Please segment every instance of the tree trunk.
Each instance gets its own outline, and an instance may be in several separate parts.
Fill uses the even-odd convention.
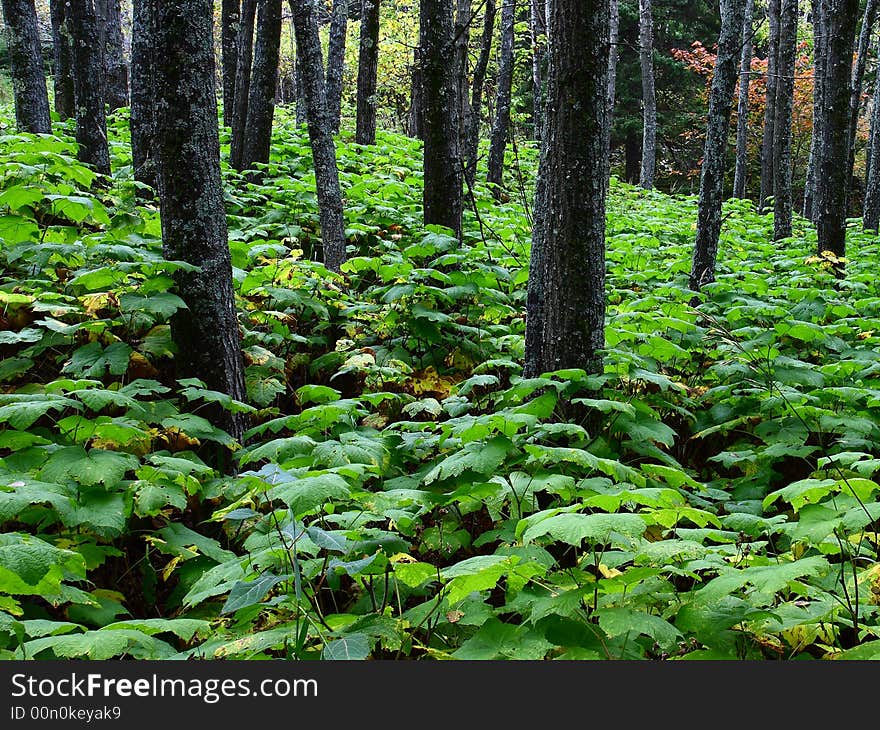
[[[462,163],[459,145],[459,125],[456,101],[456,74],[454,65],[447,61],[453,54],[454,28],[453,0],[420,0],[420,44],[422,55],[424,157],[424,188],[423,199],[425,224],[437,224],[450,228],[456,237],[461,238],[462,212]]]
[[[721,0],[722,23],[710,96],[706,139],[701,174],[698,210],[697,233],[690,279],[690,288],[698,292],[703,286],[714,281],[718,246],[720,236],[725,166],[732,101],[736,83],[741,46],[743,22],[745,14],[745,0]]]
[[[616,82],[617,68],[619,57],[619,49],[618,45],[619,37],[619,25],[620,21],[619,12],[619,0],[610,0],[610,10],[609,33],[610,42],[609,63],[608,106],[608,132],[610,133],[613,121],[616,97]]]
[[[193,271],[179,271],[174,275],[178,293],[188,307],[177,311],[171,321],[172,336],[178,348],[175,361],[178,377],[198,377],[210,388],[243,401],[245,397],[243,363],[232,281],[232,274],[219,161],[218,121],[214,79],[215,65],[212,41],[212,0],[163,0],[155,2],[154,85],[156,120],[156,150],[164,257],[170,260],[181,260],[199,267]],[[213,421],[239,440],[242,434],[242,420],[218,409],[208,412]]]
[[[740,68],[740,82],[737,117],[737,129],[736,162],[734,186],[734,197],[745,198],[747,189],[748,155],[748,123],[751,64],[753,49],[753,22],[754,0],[747,0],[743,30],[743,47]]]
[[[773,151],[774,129],[776,107],[775,103],[778,74],[777,68],[779,47],[779,32],[781,0],[768,0],[769,43],[767,65],[764,126],[761,156],[761,176],[759,210],[764,211],[767,204],[767,199],[774,194],[773,186],[774,176],[773,164],[774,158]]]
[[[637,134],[631,129],[624,140],[625,169],[624,174],[626,182],[632,184],[636,184],[639,182],[642,146]]]
[[[826,27],[828,32],[827,61],[825,77],[825,101],[826,117],[819,152],[818,178],[821,191],[818,195],[820,206],[817,220],[819,253],[829,251],[839,258],[845,257],[845,247],[848,183],[847,177],[849,113],[852,89],[852,64],[859,0],[828,0]]]
[[[380,21],[380,0],[362,0],[362,16],[360,32],[359,59],[357,89],[356,143],[368,145],[375,145],[376,129],[376,100]]]
[[[867,177],[863,216],[863,225],[866,230],[878,231],[878,224],[880,224],[880,73],[875,80],[872,102],[872,113],[871,130],[867,155]],[[880,44],[878,44],[877,51],[880,56]]]
[[[859,38],[857,54],[852,77],[852,93],[850,105],[850,115],[848,131],[849,149],[847,172],[847,185],[851,186],[853,179],[853,174],[855,163],[856,139],[859,113],[861,105],[863,81],[869,53],[870,36],[876,20],[878,8],[878,0],[867,0]]]
[[[495,0],[486,0],[484,12],[483,30],[479,56],[474,69],[470,105],[470,112],[464,154],[465,177],[468,185],[473,186],[476,174],[478,154],[483,93],[488,65],[490,59],[495,20],[497,11]]]
[[[233,99],[232,132],[230,150],[230,166],[239,171],[245,170],[244,153],[250,92],[256,8],[256,0],[242,0],[239,32],[237,42],[237,63]]]
[[[54,108],[61,121],[75,117],[74,84],[72,72],[72,55],[70,37],[65,14],[64,0],[50,0],[50,13],[53,37]]]
[[[349,8],[348,0],[334,0],[329,36],[326,81],[327,104],[331,127],[334,132],[338,132],[340,127],[346,41]]]
[[[774,129],[774,241],[792,236],[792,174],[791,153],[792,133],[791,129],[797,40],[798,0],[782,0],[780,21],[778,67],[779,79],[777,85],[776,107]]]
[[[510,123],[512,96],[512,86],[514,66],[514,39],[516,4],[516,0],[503,0],[501,15],[501,39],[498,82],[495,106],[496,114],[491,134],[488,163],[488,182],[494,186],[493,191],[496,197],[500,194],[503,182],[504,159]]]
[[[548,22],[551,38],[546,120],[539,175],[539,192],[536,196],[537,238],[533,242],[527,298],[526,377],[564,368],[581,368],[590,372],[602,372],[601,350],[604,346],[605,282],[605,223],[607,136],[606,130],[609,63],[609,0],[554,0]]]
[[[72,41],[72,50],[76,111],[76,140],[79,146],[78,159],[102,174],[110,175],[110,165],[105,112],[101,80],[102,76],[102,62],[97,24],[92,0],[66,0],[66,7]]]
[[[534,138],[540,142],[543,127],[545,98],[545,81],[547,61],[547,31],[546,8],[545,0],[531,0],[530,7],[530,25],[532,49],[533,114],[534,126]]]
[[[820,207],[817,197],[819,192],[818,177],[818,152],[825,118],[824,103],[824,92],[827,31],[824,26],[825,0],[811,0],[814,47],[813,127],[804,194],[803,215],[815,223],[817,213]]]
[[[640,184],[644,189],[652,189],[654,185],[656,158],[657,115],[653,53],[653,31],[652,0],[639,0],[639,24],[640,58],[643,98],[643,128],[642,161]]]
[[[34,0],[2,0],[3,15],[6,21],[6,40],[11,69],[16,121],[18,130],[36,134],[51,133],[51,119]]]
[[[120,0],[95,0],[95,7],[104,75],[104,100],[111,112],[129,104],[128,93],[129,73],[125,57]]]
[[[242,169],[253,169],[255,164],[267,163],[269,159],[275,103],[275,92],[277,84],[282,20],[282,0],[260,0],[257,22],[257,30],[253,58],[253,65],[250,84],[242,159]]]
[[[155,84],[155,61],[153,43],[156,31],[152,25],[156,18],[156,4],[159,0],[133,0],[133,11],[131,51],[131,95],[130,126],[134,179],[154,189],[157,187],[155,138],[156,132],[155,111],[153,105],[153,91]]]
[[[472,21],[472,11],[471,0],[456,0],[455,28],[454,32],[455,44],[455,53],[454,60],[456,72],[457,99],[459,126],[459,145],[466,170],[467,164],[468,138],[471,122],[470,90],[468,81],[469,75],[469,59],[468,55],[470,40],[470,29]]]
[[[225,126],[231,127],[233,122],[235,91],[238,56],[238,40],[241,17],[241,0],[222,0],[221,9],[221,41],[222,63],[221,67],[222,81],[223,121]]]
[[[411,85],[410,108],[408,122],[408,136],[417,139],[424,139],[424,95],[421,50],[417,47],[413,53],[413,63],[411,69]]]
[[[302,90],[307,110],[307,120],[316,180],[316,189],[319,208],[324,264],[331,271],[339,272],[346,258],[345,222],[332,127],[327,109],[322,56],[316,10],[312,0],[290,0],[296,38],[297,52],[302,71]]]
[[[303,76],[303,67],[299,49],[297,48],[294,73],[296,92],[295,121],[298,126],[306,124],[308,119],[307,104],[304,91],[306,83]]]

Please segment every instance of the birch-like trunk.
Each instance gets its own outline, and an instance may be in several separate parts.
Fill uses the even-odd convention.
[[[516,6],[516,0],[504,0],[501,13],[501,40],[498,82],[495,106],[496,114],[491,133],[488,163],[488,182],[494,186],[493,190],[498,196],[503,185],[504,160],[510,124],[512,96],[512,86],[514,66],[514,41]]]
[[[764,211],[767,204],[767,199],[774,194],[773,186],[774,178],[773,162],[774,158],[773,148],[776,105],[775,103],[778,75],[779,27],[781,0],[768,0],[769,45],[768,49],[764,123],[761,153],[761,172],[759,209]]]
[[[305,103],[308,129],[315,173],[324,263],[329,270],[339,272],[346,258],[345,223],[332,126],[327,109],[323,59],[318,28],[317,11],[312,0],[289,0],[293,17],[299,63],[301,70],[301,94]]]
[[[742,31],[745,12],[745,0],[721,0],[722,22],[710,95],[707,130],[703,161],[701,172],[696,241],[694,250],[690,280],[690,288],[698,292],[703,286],[714,281],[717,256],[722,220],[723,189],[732,103],[736,83],[741,46]]]
[[[748,165],[748,131],[749,97],[751,73],[751,63],[753,51],[753,28],[754,0],[747,0],[743,30],[743,46],[740,67],[739,95],[737,110],[737,127],[736,164],[734,182],[734,197],[745,198],[747,189]]]
[[[642,154],[642,164],[640,176],[640,186],[646,189],[652,189],[654,184],[656,161],[657,115],[653,53],[653,23],[652,0],[639,0],[639,19],[640,63],[642,83],[643,123]]]

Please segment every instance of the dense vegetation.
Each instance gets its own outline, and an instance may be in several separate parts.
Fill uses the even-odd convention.
[[[611,181],[607,227],[608,313],[603,372],[563,371],[522,379],[524,316],[536,148],[532,142],[508,150],[509,202],[498,203],[479,181],[465,213],[462,243],[421,221],[421,153],[418,141],[380,131],[376,147],[356,146],[346,128],[337,146],[350,256],[339,276],[321,266],[309,137],[279,109],[270,163],[260,183],[223,167],[248,404],[175,378],[168,319],[181,305],[170,275],[183,264],[162,260],[157,206],[137,198],[124,111],[110,121],[113,184],[103,190],[92,187],[95,174],[77,162],[71,120],[58,138],[6,132],[0,140],[0,658],[417,658],[874,658],[880,655],[879,472],[880,314],[876,235],[849,227],[846,279],[837,279],[833,255],[817,256],[815,227],[796,216],[793,238],[772,243],[772,216],[758,216],[748,200],[727,202],[716,281],[696,295],[688,288],[697,206],[695,197],[671,197]],[[213,404],[242,414],[248,429],[239,445],[200,414]],[[226,448],[234,449],[234,469],[220,469]]]

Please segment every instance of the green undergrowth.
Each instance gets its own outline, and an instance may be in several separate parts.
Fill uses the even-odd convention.
[[[497,203],[482,183],[469,195],[463,243],[420,223],[420,148],[412,139],[380,133],[376,148],[360,147],[344,132],[338,149],[350,256],[340,277],[323,269],[308,136],[281,113],[271,159],[258,184],[224,168],[230,240],[246,369],[247,403],[235,402],[195,379],[177,380],[169,320],[182,306],[171,277],[184,263],[162,260],[158,207],[137,197],[122,116],[111,123],[115,177],[107,188],[93,188],[94,175],[77,163],[69,128],[58,126],[59,137],[0,135],[0,658],[782,659],[880,657],[879,532],[880,293],[877,238],[850,228],[845,279],[834,276],[835,261],[815,256],[815,230],[798,219],[793,239],[771,243],[771,222],[742,200],[727,204],[718,278],[697,301],[687,287],[696,209],[694,197],[668,197],[612,182],[608,226],[608,324],[604,373],[564,371],[522,378],[531,194],[537,153],[524,144],[508,159],[509,202]],[[245,414],[249,428],[240,445],[201,415],[214,403]],[[236,474],[220,474],[209,457],[219,444],[235,451]]]

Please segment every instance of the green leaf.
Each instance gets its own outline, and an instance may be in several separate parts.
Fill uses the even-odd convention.
[[[695,592],[695,597],[702,601],[714,601],[729,595],[750,583],[757,592],[773,594],[783,589],[790,583],[805,576],[824,574],[829,568],[828,560],[820,556],[811,556],[790,562],[764,566],[754,566],[738,570],[733,569],[720,575]]]
[[[457,477],[467,471],[471,471],[483,475],[494,474],[513,448],[511,441],[505,437],[498,436],[486,442],[473,442],[466,445],[463,449],[452,454],[444,459],[427,473],[422,483],[429,484],[438,480],[443,480]]]
[[[340,475],[332,473],[325,473],[315,476],[297,478],[276,487],[270,493],[272,498],[282,500],[292,511],[297,518],[321,506],[331,500],[348,498],[350,492],[347,482]]]
[[[631,634],[641,634],[652,638],[662,647],[667,648],[673,646],[682,635],[678,629],[667,621],[657,616],[628,608],[602,608],[596,612],[600,628],[611,638],[622,635]]]
[[[64,447],[53,453],[41,471],[40,476],[47,481],[56,481],[61,482],[68,478],[87,486],[102,484],[112,488],[120,484],[126,472],[137,468],[140,462],[138,458],[129,454],[93,448],[88,451],[79,446]]]
[[[221,614],[231,613],[237,610],[258,604],[278,583],[291,579],[292,575],[285,575],[279,576],[267,573],[252,581],[239,581],[233,586],[225,603],[221,610]]]
[[[335,640],[328,642],[324,647],[321,657],[324,660],[338,661],[339,660],[365,660],[371,654],[370,640],[367,635],[360,633],[352,633]]]
[[[647,527],[643,518],[634,514],[595,514],[565,513],[549,517],[531,525],[522,534],[523,542],[527,544],[539,537],[547,536],[570,545],[579,546],[585,539],[592,544],[610,543],[615,536],[634,538],[641,536]]]

